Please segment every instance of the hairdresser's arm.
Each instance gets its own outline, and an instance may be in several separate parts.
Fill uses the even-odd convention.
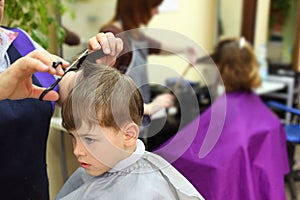
[[[197,64],[196,63],[196,61],[199,56],[199,51],[196,46],[192,44],[180,45],[177,43],[162,43],[161,46],[162,50],[161,50],[160,54],[164,55],[177,54],[183,54],[183,55],[188,62],[193,65]]]
[[[144,105],[144,114],[146,115],[150,115],[150,116],[162,109],[164,109],[169,108],[174,106],[174,96],[168,93],[164,93],[166,94],[161,94],[155,97],[153,101],[151,103],[145,104]]]
[[[102,49],[103,51],[107,56],[101,59],[101,64],[107,65],[109,66],[113,66],[116,60],[117,55],[122,51],[123,47],[123,43],[121,39],[120,38],[116,38],[112,33],[108,32],[109,33],[99,33],[95,36],[89,39],[88,42],[88,49],[92,51],[95,50]],[[76,73],[72,72],[66,74],[60,83],[59,96],[60,94],[59,102],[57,102],[61,105],[64,101],[72,87],[74,82],[76,78]]]
[[[43,91],[45,89],[32,84],[32,75],[38,71],[43,72],[47,72],[53,74],[62,75],[63,73],[62,66],[60,66],[56,69],[52,67],[52,60],[58,60],[62,61],[64,68],[70,65],[65,61],[58,57],[43,50],[35,50],[26,56],[19,59],[14,63],[6,70],[0,74],[0,100],[7,99],[15,100],[19,99],[30,98],[38,98]],[[58,95],[55,91],[51,91],[43,98],[46,100],[50,100],[54,101],[58,99]]]

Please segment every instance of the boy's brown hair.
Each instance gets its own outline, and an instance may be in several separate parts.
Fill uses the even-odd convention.
[[[143,99],[138,89],[130,77],[121,73],[117,70],[111,67],[87,63],[82,66],[82,69],[75,82],[73,89],[71,90],[62,107],[62,117],[63,121],[62,124],[65,129],[69,131],[77,130],[83,122],[87,123],[90,127],[95,124],[98,124],[103,127],[115,128],[113,129],[118,130],[127,122],[133,122],[140,126],[143,115]]]

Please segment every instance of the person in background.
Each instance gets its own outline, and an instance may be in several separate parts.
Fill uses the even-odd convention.
[[[1,187],[0,191],[2,199],[40,199],[45,200],[49,199],[49,194],[46,157],[46,146],[50,123],[51,118],[54,111],[55,101],[41,101],[36,99],[42,92],[41,88],[48,88],[56,79],[52,74],[62,75],[64,73],[62,68],[66,68],[69,64],[61,58],[53,55],[44,50],[36,43],[23,30],[16,28],[0,27],[0,81],[1,95],[0,108],[1,112],[0,117],[1,136],[0,149],[4,153],[2,157],[3,163],[0,168],[0,181]],[[105,54],[111,58],[107,60],[115,59],[122,48],[122,41],[111,33],[100,33],[89,39],[88,48],[90,51],[102,48]],[[67,95],[71,81],[75,78],[76,72],[68,72],[60,82],[59,86],[45,96],[45,100],[58,100],[58,103],[62,103]],[[0,0],[0,21],[2,18],[5,1]],[[52,68],[53,62],[61,61],[63,65],[57,67],[56,71]],[[20,100],[15,99],[27,98]]]
[[[78,160],[81,166],[72,174],[56,197],[57,200],[92,199],[99,199],[106,200],[121,199],[125,200],[138,199],[150,200],[159,199],[203,199],[194,187],[174,168],[162,158],[149,152],[145,151],[145,147],[143,143],[137,139],[143,116],[143,99],[137,87],[134,83],[131,78],[121,73],[117,70],[111,67],[93,64],[86,62],[81,68],[80,74],[76,80],[73,88],[67,97],[62,107],[62,111],[63,127],[71,134],[73,141],[74,153]]]
[[[153,54],[171,54],[163,49],[171,49],[177,53],[188,52],[196,55],[195,49],[188,47],[184,48],[176,47],[172,47],[168,44],[161,43],[154,39],[147,36],[137,29],[143,26],[147,26],[153,16],[159,13],[158,7],[164,0],[118,0],[116,6],[115,15],[109,22],[100,28],[100,32],[112,32],[123,40],[124,44],[124,48],[117,60],[114,67],[130,76],[135,81],[141,92],[145,103],[145,114],[151,115],[161,108],[168,108],[174,106],[174,96],[166,93],[153,98],[151,94],[147,69],[147,56]]]
[[[65,34],[66,34],[63,42],[68,45],[71,46],[75,46],[80,44],[81,40],[79,36],[79,35],[72,31],[67,28],[68,27],[63,26],[64,31],[65,29]]]
[[[226,91],[216,99],[210,107],[204,113],[154,151],[169,161],[173,160],[172,165],[178,170],[195,186],[205,199],[219,200],[224,199],[238,200],[242,199],[247,200],[286,199],[284,183],[284,177],[289,171],[289,165],[287,155],[285,134],[281,122],[277,117],[253,90],[261,85],[258,63],[250,45],[244,38],[230,38],[220,41],[211,57],[219,71]],[[182,154],[176,154],[179,149],[183,149]],[[190,141],[189,146],[184,147],[186,141]],[[191,138],[192,129],[196,135]]]
[[[99,32],[111,32],[122,39],[124,43],[124,47],[123,50],[118,57],[114,67],[131,77],[139,88],[143,97],[144,103],[145,114],[139,138],[145,143],[147,150],[151,150],[150,146],[150,138],[153,139],[153,136],[165,135],[165,128],[172,129],[168,134],[173,135],[178,129],[178,124],[173,122],[168,115],[169,108],[175,107],[176,100],[174,93],[171,92],[172,88],[166,88],[156,93],[153,84],[153,91],[150,84],[148,72],[150,68],[155,68],[148,63],[148,57],[151,55],[164,55],[185,54],[188,58],[189,64],[193,65],[196,59],[197,51],[195,47],[179,40],[174,41],[158,40],[155,35],[159,35],[164,33],[158,33],[158,29],[151,33],[151,30],[147,31],[146,27],[155,15],[159,14],[159,6],[162,4],[163,0],[117,0],[116,3],[115,13],[112,19],[102,26],[100,28]],[[172,33],[164,34],[165,38],[172,38]],[[155,123],[159,121],[165,121],[165,123]]]

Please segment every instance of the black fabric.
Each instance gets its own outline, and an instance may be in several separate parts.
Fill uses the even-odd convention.
[[[36,99],[26,99],[22,100],[4,100],[0,101],[0,137],[0,147],[2,154],[0,170],[1,171],[0,186],[1,199],[12,199],[21,200],[25,199],[38,200],[45,200],[49,199],[48,184],[46,165],[46,145],[48,134],[50,121],[52,114],[52,107],[50,102],[40,101]],[[13,62],[21,57],[17,49],[12,44],[8,51],[11,62]],[[33,76],[33,84],[41,86],[37,79]]]
[[[10,62],[13,63],[19,58],[22,56],[20,54],[14,45],[12,44],[11,44],[7,51],[7,52],[9,56]]]
[[[46,144],[49,127],[49,123],[52,110],[51,105],[44,105],[45,103],[38,100],[28,99],[24,100],[16,101],[5,100],[0,102],[0,118],[1,136],[0,144],[2,152],[2,163],[0,170],[2,175],[0,180],[1,188],[1,198],[6,199],[48,199],[48,184],[46,170]]]

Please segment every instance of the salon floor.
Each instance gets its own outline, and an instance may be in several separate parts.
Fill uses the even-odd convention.
[[[294,167],[297,169],[300,169],[300,145],[297,145],[296,149],[296,153],[295,157],[296,163]],[[295,184],[296,182],[297,196],[297,200],[300,200],[300,181],[296,181]],[[292,200],[290,193],[290,191],[287,185],[287,183],[285,188],[287,200]]]

